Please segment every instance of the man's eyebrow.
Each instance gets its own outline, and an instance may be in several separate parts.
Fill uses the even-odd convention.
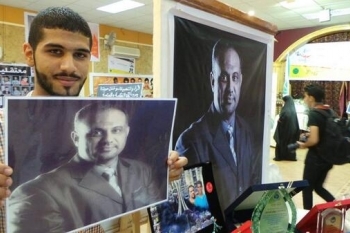
[[[44,47],[58,48],[62,49],[66,48],[65,47],[59,44],[53,43],[48,43],[47,45],[46,43]],[[76,51],[85,52],[85,53],[89,53],[91,52],[90,49],[83,48],[79,48],[77,49],[76,50]]]

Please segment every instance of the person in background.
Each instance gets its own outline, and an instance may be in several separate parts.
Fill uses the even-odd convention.
[[[149,79],[147,78],[145,78],[144,81],[143,89],[146,90],[150,90],[149,81]]]
[[[28,81],[28,77],[22,77],[21,82],[20,80],[20,85],[23,86],[28,86],[29,85]]]
[[[218,196],[222,212],[245,190],[251,185],[261,183],[260,170],[257,162],[261,156],[256,152],[253,143],[253,136],[248,124],[236,111],[240,98],[240,94],[243,77],[241,70],[241,59],[232,42],[225,40],[218,40],[213,47],[212,58],[212,70],[210,74],[210,80],[213,97],[213,101],[208,111],[198,120],[190,125],[179,137],[176,143],[175,150],[187,157],[189,161],[189,165],[210,161],[213,166],[213,174],[217,188]]]
[[[279,115],[277,126],[274,135],[274,139],[276,142],[275,152],[275,156],[274,160],[277,161],[285,160],[292,161],[297,161],[296,154],[296,150],[289,150],[287,146],[292,143],[298,140],[300,136],[300,132],[298,120],[296,111],[294,101],[289,95],[283,97],[284,104]]]
[[[303,174],[303,179],[309,181],[309,186],[302,190],[303,204],[304,209],[310,210],[313,206],[313,191],[327,202],[334,201],[334,196],[327,190],[323,186],[325,180],[330,169],[332,169],[333,165],[324,160],[319,153],[317,146],[322,139],[325,132],[326,118],[315,111],[309,111],[308,118],[309,119],[307,125],[309,128],[309,133],[307,133],[307,139],[305,142],[301,141],[297,141],[299,148],[303,149],[308,148],[308,151],[306,156]],[[304,88],[304,103],[311,109],[316,108],[331,112],[331,108],[323,102],[325,95],[323,88],[318,85],[311,84]]]
[[[7,95],[7,96],[11,95],[11,90],[10,92],[9,86],[5,86],[3,91],[2,92],[3,95]]]
[[[13,93],[11,93],[15,96],[20,96],[21,94],[20,89],[19,91],[19,87],[15,86],[14,88],[13,86]]]
[[[11,85],[11,81],[9,77],[10,76],[3,76],[2,79],[2,83],[5,85]]]
[[[118,83],[118,78],[116,77],[113,78],[113,83],[116,84]]]
[[[194,203],[195,203],[195,199],[196,195],[195,194],[195,190],[193,185],[189,185],[188,188],[188,199],[186,201],[187,207],[192,210],[193,210],[195,206]]]
[[[196,187],[196,190],[197,192],[195,196],[194,204],[197,209],[202,210],[208,210],[209,208],[209,206],[206,195],[203,191],[203,186],[201,181],[199,180],[195,183]]]
[[[125,77],[123,80],[123,83],[129,83],[129,79]]]
[[[31,24],[29,33],[28,42],[23,44],[23,49],[27,65],[35,68],[34,90],[27,94],[30,96],[59,96],[63,97],[78,96],[87,78],[91,56],[92,38],[91,32],[88,23],[77,13],[66,7],[50,7],[38,13]],[[13,172],[12,168],[4,163],[4,126],[3,115],[0,114],[0,202],[2,207],[5,201],[11,194],[10,187],[12,183],[11,176]],[[183,171],[183,167],[187,164],[187,159],[175,151],[171,151],[167,163],[169,170],[169,180],[179,179]],[[5,233],[5,210],[3,206],[0,210],[0,233]]]
[[[18,76],[13,76],[12,79],[12,84],[15,85],[19,85],[20,83]]]
[[[22,87],[22,96],[26,96],[29,92],[28,87]]]
[[[130,81],[131,83],[135,83],[135,78],[131,78]]]

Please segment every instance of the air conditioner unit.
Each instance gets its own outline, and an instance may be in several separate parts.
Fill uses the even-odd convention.
[[[140,56],[140,50],[137,48],[125,47],[123,46],[113,45],[111,49],[111,55],[114,56],[124,57],[131,58],[139,58]]]

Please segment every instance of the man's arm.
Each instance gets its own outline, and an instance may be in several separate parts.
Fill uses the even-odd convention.
[[[29,182],[17,188],[13,193],[9,199],[8,218],[8,228],[10,232],[17,233],[23,232],[30,233],[46,232],[55,233],[60,233],[65,232],[64,225],[65,222],[56,203],[49,194]]]
[[[306,142],[297,141],[298,145],[299,143],[299,148],[303,149],[308,148],[315,145],[319,142],[319,127],[317,126],[310,126],[309,129],[310,130],[309,133],[307,133],[308,138],[307,138]]]

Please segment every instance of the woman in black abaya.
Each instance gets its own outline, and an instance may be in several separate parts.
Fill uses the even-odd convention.
[[[287,160],[292,161],[296,161],[296,154],[295,150],[293,151],[288,150],[287,145],[295,142],[299,140],[300,133],[298,120],[293,99],[289,96],[283,96],[284,105],[281,110],[280,114],[275,133],[274,134],[274,138],[276,142],[275,152],[275,156],[274,160],[276,161]]]

